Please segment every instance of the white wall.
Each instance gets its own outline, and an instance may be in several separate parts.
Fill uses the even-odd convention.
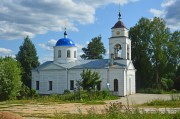
[[[39,81],[39,90],[37,90],[37,93],[42,94],[51,94],[55,93],[58,94],[62,94],[66,89],[70,90],[70,80],[74,80],[74,87],[76,87],[76,85],[75,85],[77,80],[81,79],[80,73],[81,74],[83,70],[84,69],[73,69],[65,70],[67,69],[53,70],[49,70],[45,69],[47,70],[41,70],[39,73],[35,71],[32,72],[32,88],[35,89],[36,89],[36,81]],[[114,79],[117,79],[118,81],[118,95],[120,96],[124,96],[128,94],[132,94],[135,93],[135,75],[134,70],[127,71],[127,79],[126,76],[126,71],[123,70],[125,69],[117,69],[112,68],[108,69],[90,69],[99,73],[100,75],[100,79],[102,80],[101,85],[101,90],[108,90],[107,85],[108,81],[110,85],[110,86],[109,90],[113,92],[114,90]],[[53,83],[53,90],[50,91],[49,88],[49,81],[52,81]],[[132,92],[127,92],[127,87],[129,91],[129,87],[131,91]],[[131,87],[128,86],[130,86],[129,82],[131,82]],[[129,78],[131,78],[131,81],[129,81]],[[67,77],[67,73],[68,71],[68,75]]]
[[[36,81],[39,81],[39,90],[37,90],[37,93],[42,94],[52,94],[54,93],[61,94],[63,93],[66,88],[67,90],[67,86],[66,83],[67,85],[66,75],[67,75],[65,70],[46,70],[44,71],[40,71],[40,73],[39,74],[34,72],[32,73],[34,77],[33,76],[32,84],[33,84],[32,88],[35,89],[36,89]],[[52,85],[53,89],[51,90],[49,90],[49,81],[52,81]]]

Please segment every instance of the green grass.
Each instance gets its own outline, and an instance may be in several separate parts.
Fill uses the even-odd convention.
[[[180,92],[175,89],[174,89],[167,91],[162,89],[152,88],[144,88],[146,89],[141,89],[137,90],[137,93],[141,93],[150,94],[171,94],[180,93]]]
[[[180,112],[179,112],[175,114],[168,114],[170,113],[163,114],[159,112],[153,113],[155,114],[149,113],[145,113],[145,111],[142,115],[140,112],[135,112],[131,113],[129,112],[125,112],[123,113],[118,113],[114,115],[115,114],[111,115],[107,114],[102,114],[88,113],[87,115],[77,114],[55,114],[55,115],[54,119],[73,119],[71,118],[76,119],[179,119],[180,115]]]
[[[161,107],[166,107],[175,108],[180,107],[180,94],[171,94],[171,99],[169,100],[154,100],[150,102],[145,103],[141,106],[146,106]]]
[[[166,113],[162,113],[158,111],[153,113],[143,111],[138,109],[139,108],[131,109],[127,106],[127,107],[122,105],[122,103],[111,103],[110,106],[106,107],[104,112],[101,113],[103,114],[97,114],[95,109],[93,108],[87,111],[87,114],[82,114],[81,110],[80,109],[79,114],[73,114],[55,113],[54,115],[54,119],[87,119],[179,119],[180,117],[180,112],[176,112],[175,114],[171,114],[167,112]]]
[[[145,103],[145,104],[142,105],[144,106],[148,106],[161,107],[165,107],[176,108],[180,107],[180,100],[173,101],[171,100],[153,100],[153,101]]]
[[[100,105],[107,104],[105,102],[101,101],[88,101],[83,104],[88,105]]]
[[[3,108],[1,105],[12,106],[12,104],[17,104],[15,105],[21,104],[19,105],[28,104],[40,104],[44,105],[55,104],[74,103],[82,103],[91,105],[100,104],[105,104],[104,100],[110,100],[119,99],[119,97],[110,94],[109,91],[93,91],[89,92],[85,91],[81,91],[80,94],[78,92],[68,93],[67,93],[63,95],[59,95],[55,94],[43,96],[38,95],[37,97],[27,99],[17,100],[10,100],[2,102],[0,102],[0,108],[2,107]]]

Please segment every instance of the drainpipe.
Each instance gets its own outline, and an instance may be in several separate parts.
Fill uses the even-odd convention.
[[[110,62],[109,65],[112,66],[114,65],[114,54],[111,54]]]
[[[107,73],[107,84],[106,85],[109,91],[110,91],[110,87],[109,78],[109,68],[108,66]]]
[[[127,78],[127,69],[125,67],[126,75],[126,94],[128,97],[128,91],[127,93],[128,89]]]
[[[68,79],[68,69],[66,69],[67,73],[67,91],[68,89],[68,82],[69,84]]]

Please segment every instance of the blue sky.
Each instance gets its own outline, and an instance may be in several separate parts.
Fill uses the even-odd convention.
[[[78,48],[78,55],[82,54],[81,48],[86,46],[89,41],[93,38],[97,36],[101,35],[103,44],[108,52],[108,38],[111,37],[111,27],[118,21],[118,17],[119,3],[120,7],[122,16],[122,20],[128,29],[136,24],[141,17],[152,18],[156,16],[164,18],[166,22],[168,27],[172,30],[180,30],[180,10],[179,6],[180,4],[180,0],[2,0],[0,3],[0,56],[5,56],[10,55],[14,57],[19,51],[19,46],[22,45],[24,37],[27,35],[29,35],[37,50],[38,55],[40,63],[53,59],[53,47],[57,40],[63,37],[64,27],[67,26],[68,37],[73,40],[76,44]]]

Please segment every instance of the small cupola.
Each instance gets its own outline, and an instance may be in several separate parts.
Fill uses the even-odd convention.
[[[69,39],[67,36],[66,27],[64,33],[64,38],[59,39],[54,47],[54,61],[60,63],[65,63],[72,62],[77,60],[77,48],[73,40]]]

